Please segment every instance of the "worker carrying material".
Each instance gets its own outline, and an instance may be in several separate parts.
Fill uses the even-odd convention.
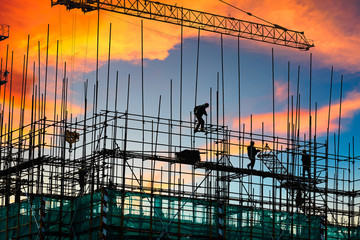
[[[305,171],[307,171],[309,179],[311,175],[310,166],[311,168],[311,158],[309,154],[306,153],[308,152],[304,149],[302,152],[302,157],[301,161],[302,159],[303,169],[303,177],[305,177]]]
[[[194,130],[194,133],[199,132],[197,131],[204,132],[205,132],[204,125],[205,122],[204,121],[202,117],[203,115],[207,116],[206,108],[210,106],[208,105],[210,104],[206,103],[202,105],[195,106],[194,111],[195,116],[197,120],[197,124]],[[199,127],[201,127],[200,130],[199,129]]]
[[[255,164],[255,158],[258,152],[259,154],[260,150],[257,150],[254,145],[254,141],[251,141],[249,146],[247,147],[247,151],[249,159],[250,159],[250,163],[247,166],[248,170],[250,166],[251,169],[253,169],[253,168]]]

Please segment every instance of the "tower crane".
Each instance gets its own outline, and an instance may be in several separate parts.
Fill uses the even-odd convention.
[[[2,41],[8,38],[9,36],[9,32],[10,26],[5,24],[0,24],[0,41]],[[4,70],[4,73],[0,68],[0,86],[6,84],[7,82],[7,77],[9,73],[7,70]],[[1,79],[5,78],[4,79],[4,80]]]
[[[0,24],[0,41],[7,39],[9,36],[9,30],[10,26],[5,24]]]
[[[275,24],[262,24],[241,20],[231,17],[222,16],[214,14],[185,8],[173,5],[147,0],[115,0],[111,1],[105,0],[51,0],[52,6],[57,5],[65,5],[68,10],[77,8],[86,13],[95,10],[104,10],[163,22],[170,23],[217,33],[268,43],[304,50],[308,50],[315,46],[305,37],[304,32],[291,30]]]

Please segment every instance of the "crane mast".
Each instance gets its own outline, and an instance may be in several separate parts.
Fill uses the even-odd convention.
[[[241,20],[231,17],[222,16],[214,14],[185,8],[168,4],[146,0],[117,0],[113,1],[105,0],[51,0],[52,6],[57,5],[65,5],[68,10],[76,8],[80,9],[84,12],[87,12],[99,9],[143,18],[153,20],[199,29],[211,32],[253,40],[267,43],[305,50],[315,46],[307,40],[303,32],[296,31],[287,29],[278,25],[268,25]]]

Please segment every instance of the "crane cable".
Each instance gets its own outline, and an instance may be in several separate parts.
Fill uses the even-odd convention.
[[[281,26],[270,22],[266,20],[254,15],[251,13],[241,9],[229,3],[222,0],[218,0],[221,2],[225,4],[246,14],[249,16],[256,18],[273,26],[277,28],[279,28],[285,31],[286,30],[288,29],[286,28]]]

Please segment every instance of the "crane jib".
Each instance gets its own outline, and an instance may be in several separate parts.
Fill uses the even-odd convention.
[[[305,50],[308,50],[315,45],[305,37],[304,32],[296,31],[285,28],[276,24],[270,25],[246,21],[238,19],[190,9],[168,4],[145,0],[120,0],[116,1],[96,0],[52,0],[52,6],[57,5],[64,5],[69,10],[77,8],[82,10],[83,12],[87,12],[99,9],[143,18],[153,20],[169,23],[216,33],[248,39],[272,44]]]

